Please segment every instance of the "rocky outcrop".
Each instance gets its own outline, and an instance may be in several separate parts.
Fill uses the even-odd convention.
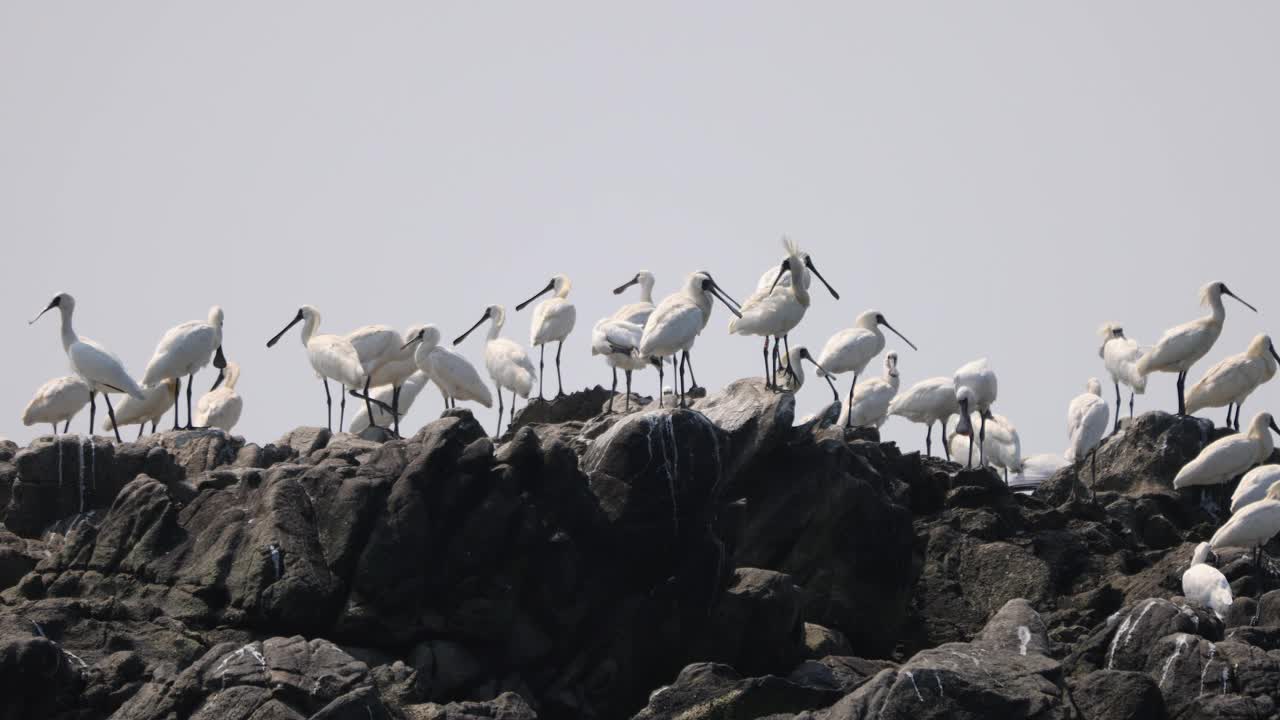
[[[608,393],[599,389],[526,406],[509,434],[495,441],[467,410],[450,410],[405,440],[301,427],[261,447],[213,430],[166,433],[119,445],[67,436],[39,439],[24,449],[0,443],[0,490],[8,498],[0,538],[0,718],[539,718],[1216,717],[1268,717],[1280,702],[1280,594],[1242,550],[1223,550],[1216,559],[1238,596],[1224,620],[1178,596],[1191,548],[1220,522],[1212,503],[1170,487],[1178,466],[1217,434],[1207,424],[1153,413],[1127,425],[1098,452],[1097,497],[1087,464],[1065,467],[1031,496],[1011,492],[995,474],[901,452],[872,431],[846,431],[818,418],[795,425],[793,399],[745,379],[686,408],[642,406],[607,414]]]

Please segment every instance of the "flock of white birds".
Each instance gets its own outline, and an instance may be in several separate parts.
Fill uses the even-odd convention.
[[[965,364],[951,376],[928,378],[899,393],[898,352],[885,353],[883,376],[858,382],[868,365],[885,350],[887,329],[914,350],[915,346],[874,309],[858,315],[852,327],[833,334],[816,357],[804,346],[789,347],[789,334],[801,322],[811,302],[810,283],[815,276],[836,300],[840,296],[819,272],[811,256],[784,237],[785,258],[762,275],[755,291],[740,305],[705,271],[691,272],[679,290],[654,304],[654,275],[643,270],[613,292],[619,295],[635,284],[641,297],[593,325],[590,349],[613,369],[611,413],[620,369],[625,377],[624,408],[630,410],[633,372],[653,366],[659,373],[658,407],[662,407],[666,362],[674,373],[673,403],[684,405],[688,391],[696,387],[690,353],[719,300],[732,314],[729,333],[761,337],[765,386],[779,392],[794,392],[805,383],[805,361],[827,382],[840,406],[838,423],[846,427],[881,426],[892,415],[926,426],[925,452],[932,455],[932,425],[940,424],[944,453],[973,465],[976,445],[979,465],[1019,474],[1034,464],[1042,474],[1068,463],[1096,461],[1096,451],[1107,433],[1120,431],[1121,384],[1129,389],[1129,414],[1152,372],[1177,373],[1178,415],[1226,406],[1226,425],[1238,431],[1211,444],[1176,475],[1175,488],[1222,485],[1247,472],[1231,500],[1231,515],[1210,541],[1198,548],[1184,579],[1184,595],[1222,612],[1232,599],[1223,574],[1207,562],[1211,551],[1225,547],[1251,548],[1260,567],[1261,547],[1280,530],[1280,465],[1262,465],[1274,450],[1270,431],[1280,432],[1270,413],[1259,413],[1240,434],[1240,408],[1252,393],[1275,375],[1280,356],[1268,336],[1260,333],[1243,353],[1225,358],[1186,391],[1187,372],[1215,345],[1225,323],[1224,295],[1256,310],[1218,281],[1200,290],[1210,314],[1170,329],[1151,348],[1142,347],[1115,322],[1102,326],[1099,354],[1116,390],[1114,423],[1100,383],[1095,377],[1067,408],[1068,447],[1062,456],[1023,457],[1016,427],[992,409],[997,399],[998,379],[985,358]],[[73,331],[74,298],[64,293],[55,297],[34,321],[53,308],[61,313],[61,337],[73,374],[46,382],[23,412],[24,424],[63,423],[65,433],[72,417],[89,404],[91,433],[100,392],[109,412],[103,427],[120,439],[119,426],[151,422],[153,433],[172,403],[175,428],[215,427],[230,431],[240,417],[243,402],[234,389],[241,369],[222,354],[223,311],[215,305],[206,320],[183,323],[163,334],[139,384],[113,353]],[[447,408],[468,401],[492,408],[494,394],[465,356],[442,344],[440,330],[431,324],[411,326],[404,335],[385,325],[365,326],[347,335],[319,334],[320,312],[304,305],[284,329],[266,343],[271,348],[297,323],[310,365],[324,386],[330,429],[333,407],[330,380],[339,385],[339,428],[343,427],[347,393],[363,402],[349,429],[355,433],[375,425],[399,434],[399,420],[430,380],[438,386]],[[543,289],[516,307],[517,312],[551,292],[533,311],[529,343],[540,351],[537,368],[523,345],[501,335],[507,317],[502,305],[490,305],[472,327],[452,341],[455,347],[487,321],[490,325],[484,347],[484,367],[497,392],[499,434],[504,411],[503,390],[510,392],[512,419],[518,397],[528,400],[536,384],[542,398],[546,345],[556,343],[557,396],[564,394],[559,370],[562,347],[577,322],[569,277],[555,274]],[[193,374],[212,363],[220,371],[212,389],[192,408]],[[178,424],[182,377],[187,377],[187,424]],[[851,378],[843,398],[832,378],[846,375]],[[117,409],[110,395],[125,395]]]

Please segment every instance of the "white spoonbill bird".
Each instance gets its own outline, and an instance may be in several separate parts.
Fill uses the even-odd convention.
[[[156,432],[159,421],[168,410],[179,393],[180,379],[175,378],[163,381],[160,385],[143,388],[145,399],[140,401],[130,397],[124,399],[116,410],[114,420],[109,418],[102,423],[103,432],[115,430],[117,425],[121,427],[135,424],[139,425],[138,438],[142,437],[145,426],[149,421],[152,425],[152,434]]]
[[[1101,384],[1096,378],[1090,378],[1086,386],[1086,392],[1073,398],[1069,405],[1067,415],[1067,424],[1069,443],[1063,457],[1069,462],[1083,461],[1087,455],[1090,460],[1094,481],[1096,485],[1096,451],[1107,431],[1110,412],[1106,403],[1101,396],[1102,389]]]
[[[960,406],[960,417],[959,426],[962,434],[972,435],[972,427],[968,428],[968,432],[964,431],[969,422],[971,412],[977,412],[979,416],[979,444],[980,465],[986,465],[986,448],[988,444],[984,442],[987,421],[991,414],[990,408],[998,397],[998,384],[997,377],[986,358],[980,358],[964,365],[957,370],[953,377],[957,392],[957,400]],[[967,465],[972,466],[972,444],[970,444]],[[968,393],[961,392],[967,389]]]
[[[1240,426],[1240,407],[1253,391],[1274,377],[1280,359],[1270,337],[1265,334],[1258,334],[1251,342],[1245,352],[1225,358],[1214,366],[1186,392],[1186,412],[1191,415],[1204,408],[1227,406],[1227,427],[1231,427],[1238,431]],[[1232,404],[1235,408],[1234,422],[1231,413]]]
[[[414,354],[416,367],[440,387],[447,408],[457,407],[457,400],[477,402],[487,408],[492,407],[492,395],[475,368],[465,357],[449,348],[440,345],[441,333],[435,325],[427,324],[409,340],[409,345],[415,345]]]
[[[356,349],[348,338],[331,334],[316,334],[321,318],[319,311],[311,305],[303,305],[292,321],[266,343],[268,348],[273,347],[285,333],[298,323],[302,322],[301,339],[306,349],[309,361],[318,378],[323,381],[326,394],[326,403],[328,414],[328,428],[332,432],[332,403],[328,380],[334,380],[343,388],[357,388],[365,385],[366,373]],[[339,395],[346,394],[344,389]]]
[[[638,285],[640,289],[640,301],[622,306],[610,316],[611,319],[622,320],[638,324],[642,326],[655,307],[652,296],[655,279],[653,274],[646,270],[641,270],[630,280],[613,290],[614,295],[621,294],[632,285]]]
[[[402,380],[412,373],[412,357],[403,357],[404,338],[392,327],[385,325],[367,325],[359,328],[345,336],[355,349],[364,371],[364,388],[350,388],[352,396],[365,400],[368,416],[376,418],[372,410],[373,399],[369,395],[371,387]],[[345,394],[341,403],[339,429],[341,430],[345,413]],[[404,365],[407,358],[409,366]]]
[[[1271,540],[1280,530],[1280,486],[1273,485],[1264,498],[1243,507],[1229,518],[1214,534],[1210,541],[1211,547],[1216,550],[1228,547],[1235,547],[1253,550],[1253,566],[1256,573],[1262,570],[1262,546]]]
[[[817,368],[821,369],[817,362],[805,346],[801,345],[789,351],[786,360],[786,365],[777,369],[774,378],[774,383],[780,388],[792,392],[798,391],[803,385],[805,381],[805,375],[803,369],[803,361],[807,361]],[[832,390],[836,403],[841,399],[830,376],[826,374],[824,378]]]
[[[54,435],[58,434],[57,423],[65,422],[63,433],[68,432],[70,420],[89,402],[89,388],[78,376],[65,376],[48,380],[37,391],[23,412],[22,419],[24,426],[31,426],[38,423],[52,423]]]
[[[1233,514],[1249,504],[1264,498],[1271,487],[1280,481],[1280,465],[1274,464],[1269,464],[1254,468],[1244,475],[1232,495],[1230,509]]]
[[[741,315],[732,300],[705,271],[698,271],[689,275],[683,288],[662,300],[645,323],[639,349],[640,355],[658,360],[659,384],[662,388],[664,371],[661,359],[683,353],[679,367],[680,380],[678,391],[680,403],[684,404],[684,392],[683,373],[688,360],[688,353],[710,316],[713,297],[719,300],[735,315]],[[663,404],[659,393],[659,407]]]
[[[991,414],[986,418],[988,427],[980,452],[985,456],[990,465],[1003,469],[1006,484],[1010,473],[1021,473],[1025,469],[1021,452],[1020,437],[1012,423],[1004,416],[997,414]],[[958,415],[954,430],[950,438],[952,456],[957,458],[964,454],[972,458],[972,425],[980,420],[979,414],[975,412],[968,416]],[[964,395],[971,391],[967,388],[963,388],[959,391],[961,407],[965,404]],[[962,427],[969,428],[967,433],[963,431]]]
[[[926,425],[926,455],[931,455],[931,437],[932,427],[935,422],[941,424],[942,444],[947,460],[951,459],[949,447],[945,435],[945,425],[948,418],[959,412],[959,405],[956,398],[956,388],[953,379],[949,377],[935,377],[918,382],[906,391],[897,395],[889,405],[888,414],[902,417],[912,422]]]
[[[626,395],[624,411],[629,411],[633,372],[642,369],[650,364],[650,360],[640,354],[638,349],[643,335],[643,325],[629,320],[612,318],[602,318],[593,327],[591,341],[592,355],[601,355],[614,371],[608,409],[612,412],[614,395],[616,395],[619,367],[624,371]]]
[[[1221,334],[1225,317],[1225,310],[1222,300],[1223,295],[1230,296],[1256,312],[1256,308],[1233,293],[1221,282],[1212,282],[1200,290],[1201,303],[1210,307],[1211,314],[1167,330],[1156,345],[1139,359],[1136,369],[1144,378],[1153,372],[1164,372],[1177,373],[1178,415],[1186,415],[1185,394],[1185,381],[1188,370],[1208,352]]]
[[[874,378],[859,385],[851,403],[844,403],[837,424],[849,427],[864,427],[868,426],[881,427],[888,418],[889,408],[899,388],[900,382],[897,366],[898,356],[896,352],[891,351],[884,356],[885,373],[883,378]]]
[[[416,399],[429,383],[430,379],[426,373],[417,369],[415,364],[415,371],[398,386],[386,384],[372,388],[372,398],[390,406],[398,396],[399,403],[398,414],[403,415],[408,414]],[[368,409],[363,407],[358,410],[348,428],[351,433],[358,434],[370,427]],[[374,404],[374,417],[381,427],[390,427],[394,422],[393,415]]]
[[[790,288],[778,293],[772,293],[774,285],[765,290],[757,290],[740,307],[740,316],[730,320],[729,332],[734,334],[763,336],[764,340],[763,354],[766,386],[777,388],[774,378],[778,371],[777,338],[782,340],[785,353],[790,356],[788,334],[803,318],[810,304],[811,298],[803,282],[791,284]],[[802,254],[798,245],[792,239],[784,237],[783,244],[787,254],[776,277],[775,282],[788,272],[793,276],[805,271],[806,264],[823,283],[834,298],[838,299],[839,295],[822,277],[808,257]],[[775,338],[775,354],[772,369],[770,365],[769,342],[770,336]]]
[[[842,330],[829,338],[819,356],[818,363],[823,369],[819,374],[829,373],[836,374],[851,372],[853,376],[848,395],[848,402],[852,403],[858,378],[870,361],[882,351],[885,345],[885,337],[879,327],[888,328],[914,350],[916,346],[888,323],[883,314],[875,310],[868,310],[858,316],[853,328]]]
[[[197,320],[185,322],[170,329],[162,336],[144,371],[141,384],[146,387],[158,387],[167,381],[187,377],[187,402],[188,416],[187,429],[192,429],[192,384],[195,373],[212,362],[220,371],[226,364],[222,349],[224,314],[222,308],[216,305],[210,308],[206,322]],[[176,393],[173,398],[174,406],[174,430],[180,429],[178,414],[178,399]]]
[[[487,320],[492,321],[484,350],[486,368],[497,389],[499,409],[498,422],[495,436],[501,436],[501,423],[503,411],[502,391],[505,387],[512,393],[509,423],[514,420],[517,394],[527,400],[537,375],[532,362],[524,348],[514,341],[500,336],[505,320],[505,309],[500,305],[489,305],[479,320],[469,329],[453,341],[453,345],[458,345],[472,332]]]
[[[197,405],[196,424],[201,427],[218,428],[228,432],[233,428],[240,418],[243,406],[243,400],[236,392],[235,387],[240,376],[240,367],[238,363],[229,362],[216,380],[210,391],[201,397]]]
[[[61,316],[61,340],[72,371],[89,387],[90,421],[90,435],[92,435],[96,411],[95,393],[102,392],[108,408],[108,415],[114,418],[114,411],[108,393],[113,392],[122,393],[140,400],[146,398],[142,389],[131,377],[118,357],[94,341],[77,335],[72,327],[72,319],[75,307],[75,299],[67,293],[60,293],[51,300],[44,310],[31,321],[29,326],[51,309],[57,308]],[[117,428],[115,432],[118,443],[122,441]]]
[[[1182,574],[1182,590],[1184,598],[1190,602],[1194,602],[1213,611],[1219,619],[1223,619],[1233,602],[1232,590],[1226,578],[1221,571],[1206,562],[1211,550],[1210,542],[1202,542],[1195,548],[1190,567]]]
[[[550,342],[558,342],[555,360],[558,385],[557,398],[564,395],[561,376],[561,353],[564,341],[573,329],[576,319],[576,307],[566,299],[571,289],[571,282],[565,274],[555,274],[545,287],[528,299],[516,306],[517,313],[543,294],[554,291],[554,296],[538,304],[534,310],[530,332],[530,344],[540,349],[539,372],[539,399],[543,399],[542,377],[544,368],[545,345]]]
[[[1221,438],[1204,448],[1197,457],[1185,465],[1177,474],[1174,480],[1174,487],[1178,489],[1194,486],[1221,485],[1244,473],[1270,457],[1274,448],[1274,441],[1269,432],[1280,432],[1270,413],[1262,412],[1254,417],[1247,433],[1239,433]]]
[[[1104,365],[1114,384],[1116,396],[1115,414],[1113,432],[1118,432],[1120,424],[1121,393],[1119,385],[1123,384],[1130,389],[1129,416],[1133,418],[1134,394],[1145,394],[1147,378],[1137,371],[1137,363],[1142,354],[1138,342],[1125,336],[1123,328],[1117,323],[1112,322],[1103,325],[1099,332],[1103,340],[1098,354],[1104,360]]]

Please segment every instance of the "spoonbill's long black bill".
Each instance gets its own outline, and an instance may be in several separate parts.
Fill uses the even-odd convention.
[[[633,285],[638,284],[639,280],[639,273],[635,277],[613,290],[614,295],[621,294],[628,288]]]
[[[221,384],[224,380],[225,376],[225,370],[220,369],[220,371],[215,381],[210,389],[210,393],[211,392],[217,389]]]
[[[555,282],[554,280],[546,284],[548,285],[525,301],[516,306],[517,313],[525,307],[544,294],[553,290],[555,286]]]
[[[736,305],[718,285],[712,280],[708,289],[709,289],[713,296],[720,300],[735,316],[741,318],[742,314],[735,305]]]
[[[227,362],[221,345],[219,345],[216,350],[215,356],[213,360],[213,366],[220,370],[225,369]]]
[[[270,348],[276,344],[282,336],[298,323],[303,320],[303,314],[300,310],[293,320],[267,342],[267,347]]]
[[[402,350],[406,349],[419,342],[423,341],[424,332],[419,330],[419,333],[407,342],[401,347],[401,351]]]
[[[780,267],[779,272],[775,278],[775,279],[770,287],[770,293],[772,293],[781,279],[788,269],[788,260],[783,260]]]
[[[489,318],[487,310],[483,316],[469,329],[454,340],[452,345],[458,345],[472,332],[482,324]]]
[[[709,272],[703,271],[702,272],[711,282],[714,289],[722,295],[722,301],[727,301],[733,308],[740,309],[740,304],[725,292],[712,277]]]
[[[1228,289],[1224,286],[1221,294],[1227,295],[1235,299],[1239,302],[1255,312],[1258,310],[1252,305]]]
[[[820,273],[817,269],[811,258],[806,258],[805,261],[806,266],[823,284],[828,290],[834,299],[839,299],[839,295]]]
[[[899,337],[905,342],[914,350],[919,350],[916,346],[898,331],[894,328],[886,321],[882,321],[881,324]]]
[[[45,309],[40,312],[36,317],[29,321],[29,325],[31,325],[35,322],[47,312],[52,309],[59,305],[59,298],[56,298],[48,304]]]

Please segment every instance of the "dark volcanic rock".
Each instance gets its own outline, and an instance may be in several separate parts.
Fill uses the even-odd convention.
[[[1166,717],[1166,710],[1163,698],[1155,681],[1146,674],[1139,672],[1100,670],[1088,675],[1071,685],[1071,694],[1083,720],[1143,720]]]

